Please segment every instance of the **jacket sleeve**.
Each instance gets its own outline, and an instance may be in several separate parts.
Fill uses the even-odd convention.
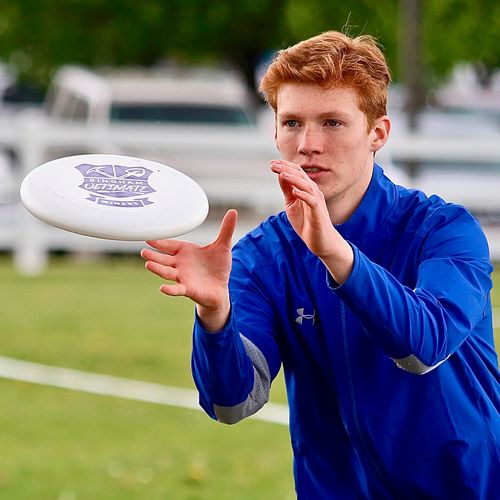
[[[254,273],[248,271],[237,257],[233,262],[230,287],[232,306],[230,317],[223,330],[217,333],[206,332],[196,317],[193,334],[192,370],[194,380],[199,392],[201,405],[208,415],[224,423],[233,424],[255,413],[268,401],[271,383],[279,371],[281,360],[273,326],[275,322],[273,308],[266,298],[263,287]]]
[[[401,368],[419,374],[426,373],[445,361],[463,342],[479,322],[488,314],[492,267],[489,260],[489,252],[486,239],[476,220],[462,208],[451,220],[438,215],[436,220],[430,222],[430,228],[424,238],[418,266],[416,287],[412,289],[403,285],[387,270],[371,261],[353,245],[355,260],[351,276],[343,285],[337,286],[329,276],[328,280],[331,287],[358,318],[367,332],[397,364]]]

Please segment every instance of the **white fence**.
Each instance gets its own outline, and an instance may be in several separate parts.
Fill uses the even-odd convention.
[[[209,127],[193,136],[193,129],[165,127],[161,126],[115,125],[108,127],[91,127],[52,121],[37,113],[27,113],[14,117],[9,123],[0,121],[0,146],[13,151],[17,159],[16,163],[14,187],[16,194],[21,181],[30,170],[53,157],[90,152],[129,154],[152,159],[162,159],[168,164],[177,167],[169,158],[189,157],[191,170],[199,168],[199,175],[193,175],[192,170],[186,172],[197,180],[208,194],[211,207],[211,215],[205,224],[185,237],[200,243],[207,243],[216,235],[217,225],[225,207],[235,206],[240,209],[240,222],[238,226],[236,237],[240,237],[264,217],[278,210],[281,205],[281,195],[268,166],[269,159],[276,156],[272,141],[266,141],[257,133],[240,132],[238,128],[225,130],[222,136],[220,128],[213,129]],[[32,216],[17,202],[0,207],[0,248],[13,249],[15,263],[21,273],[28,274],[39,274],[46,264],[48,252],[55,249],[79,252],[126,252],[139,250],[144,244],[140,242],[123,242],[103,240],[72,234],[46,225]],[[219,171],[213,170],[216,163]]]
[[[202,163],[210,161],[236,163],[233,170],[228,170],[222,175],[212,174],[196,179],[208,193],[211,206],[227,207],[236,205],[244,208],[236,237],[240,236],[270,213],[279,210],[282,200],[276,183],[268,167],[269,160],[277,156],[272,139],[258,134],[245,136],[229,131],[223,136],[208,129],[195,137],[186,130],[160,126],[112,126],[105,128],[81,126],[50,122],[40,114],[25,113],[0,123],[0,146],[13,151],[18,159],[15,174],[15,192],[25,174],[57,152],[73,153],[95,152],[132,154],[153,159],[159,155],[181,157],[184,151]],[[397,163],[409,161],[483,165],[487,174],[482,180],[477,171],[445,172],[424,173],[421,178],[406,180],[423,186],[426,193],[435,192],[452,201],[459,202],[483,212],[500,214],[500,140],[424,138],[408,136],[391,140],[388,150],[392,159]],[[13,249],[16,266],[23,274],[36,274],[42,271],[46,263],[48,252],[53,249],[86,252],[118,252],[135,251],[142,247],[141,243],[109,241],[75,235],[45,225],[30,215],[17,202],[0,207],[0,248]],[[185,237],[201,243],[208,242],[216,233],[220,212],[215,211],[215,218]],[[500,226],[485,227],[494,260],[500,260]]]

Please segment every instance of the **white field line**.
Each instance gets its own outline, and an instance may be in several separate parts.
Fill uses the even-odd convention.
[[[71,369],[51,366],[0,356],[0,377],[8,379],[101,395],[123,398],[132,400],[196,410],[201,410],[198,401],[198,394],[195,390],[180,388],[106,375],[92,373]],[[267,403],[260,411],[251,418],[267,422],[284,425],[288,425],[288,408],[284,405],[273,403]]]
[[[198,393],[194,390],[180,388],[106,375],[92,373],[71,369],[51,366],[0,356],[0,377],[8,379],[101,395],[121,398],[194,410],[201,410],[198,401]],[[284,425],[289,425],[288,408],[284,405],[273,403],[267,403],[260,411],[251,418],[267,422]],[[500,328],[500,308],[494,308],[493,313],[493,323],[495,328]]]

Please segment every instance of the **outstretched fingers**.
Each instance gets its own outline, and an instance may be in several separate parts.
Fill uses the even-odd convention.
[[[161,285],[160,290],[160,291],[166,295],[171,296],[186,296],[187,292],[187,290],[185,286],[181,284],[175,283],[177,284],[165,284]]]
[[[179,271],[174,267],[164,265],[154,261],[148,260],[145,265],[146,269],[164,279],[168,281],[177,281],[179,277]]]
[[[164,239],[160,240],[152,240],[146,241],[147,244],[161,252],[167,254],[174,255],[178,252],[181,247],[185,242],[180,240],[168,239]]]
[[[170,266],[175,267],[175,256],[168,254],[166,254],[148,249],[143,249],[140,254],[142,258],[148,261],[152,261],[166,266]]]
[[[218,236],[211,244],[200,246],[187,241],[169,240],[157,240],[148,242],[154,249],[145,248],[141,251],[141,255],[146,261],[146,269],[168,282],[161,285],[160,290],[164,294],[172,296],[185,296],[202,306],[214,309],[222,304],[227,294],[227,283],[231,267],[231,254],[232,238],[235,230],[237,219],[237,210],[228,210],[222,221]]]

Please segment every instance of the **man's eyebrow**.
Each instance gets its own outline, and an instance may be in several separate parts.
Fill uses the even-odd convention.
[[[333,109],[331,110],[322,112],[318,116],[318,118],[323,119],[346,119],[350,117],[350,114],[340,109]],[[300,112],[285,111],[283,112],[278,111],[277,115],[280,119],[287,120],[292,120],[298,119],[302,116]]]
[[[298,113],[288,112],[280,112],[278,111],[276,115],[282,119],[295,119],[297,118],[299,114]]]

